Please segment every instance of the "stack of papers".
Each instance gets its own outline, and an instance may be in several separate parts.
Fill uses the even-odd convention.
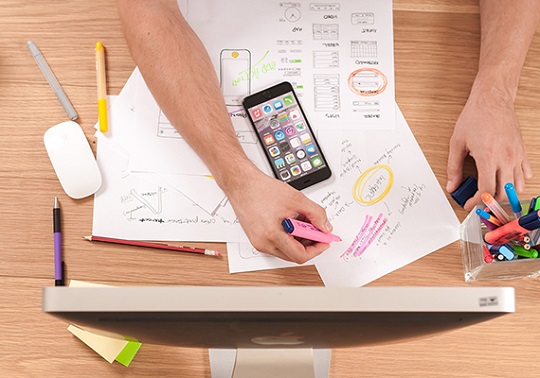
[[[457,240],[459,222],[394,100],[392,13],[391,1],[367,0],[360,2],[311,3],[307,1],[288,3],[276,1],[254,2],[243,0],[227,4],[214,0],[201,0],[196,2],[179,1],[182,11],[205,45],[219,77],[233,126],[248,157],[265,173],[272,175],[261,146],[239,103],[240,97],[263,89],[285,80],[292,82],[333,172],[332,178],[303,191],[305,195],[325,208],[335,233],[344,239],[307,264],[314,264],[327,286],[361,286]],[[135,70],[120,94],[111,105],[109,132],[105,135],[98,132],[98,160],[105,184],[95,196],[93,234],[121,239],[208,242],[227,242],[230,273],[234,272],[298,266],[257,251],[250,245],[225,195],[216,184],[207,168],[163,114],[150,92],[139,71]],[[225,52],[245,53],[249,75],[227,61]],[[247,20],[237,18],[238,13],[254,15]],[[232,77],[236,85],[232,88],[226,78]]]

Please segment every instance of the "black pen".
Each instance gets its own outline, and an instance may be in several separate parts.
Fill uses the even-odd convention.
[[[64,286],[64,270],[62,258],[61,226],[61,218],[60,209],[57,196],[55,198],[53,212],[53,221],[54,243],[54,254],[55,276],[55,286]]]

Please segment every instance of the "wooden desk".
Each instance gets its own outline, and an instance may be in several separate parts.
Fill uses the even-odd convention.
[[[102,40],[107,48],[107,69],[109,93],[117,95],[135,66],[124,41],[113,2],[104,0],[28,2],[20,0],[7,0],[0,6],[0,126],[1,263],[0,268],[0,375],[8,377],[27,376],[90,376],[94,377],[147,376],[206,377],[210,374],[206,350],[144,345],[129,368],[116,364],[110,365],[66,331],[65,324],[41,312],[41,289],[53,283],[52,228],[51,213],[54,195],[61,199],[64,222],[64,246],[68,278],[119,285],[141,284],[234,285],[321,285],[321,281],[313,267],[229,275],[226,260],[187,255],[174,255],[133,248],[83,242],[80,237],[91,233],[93,199],[72,200],[64,194],[48,160],[42,141],[43,132],[49,127],[68,119],[27,50],[26,41],[32,39],[40,47],[79,114],[79,120],[89,140],[94,143],[93,126],[97,119],[94,52],[95,41]],[[445,186],[448,143],[455,122],[465,102],[474,77],[479,45],[479,17],[475,0],[434,1],[394,0],[396,98],[441,184]],[[540,339],[540,289],[536,279],[481,283],[481,285],[511,285],[517,288],[517,313],[494,321],[424,340],[394,345],[333,351],[331,376],[336,377],[433,377],[538,376],[537,344]],[[537,35],[530,52],[523,74],[517,102],[517,111],[531,162],[537,176],[528,183],[524,198],[540,194],[540,183],[537,121],[540,117],[539,70],[536,66],[540,56],[540,39]],[[376,281],[372,285],[465,286],[458,242]],[[458,215],[462,220],[466,213],[455,206]],[[209,245],[225,252],[224,245]]]

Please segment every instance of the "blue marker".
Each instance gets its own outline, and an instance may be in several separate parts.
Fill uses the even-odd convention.
[[[505,260],[509,261],[515,259],[515,253],[513,249],[507,244],[499,245],[495,245],[487,244],[489,251],[493,254],[498,254],[504,256]]]
[[[502,225],[502,224],[497,218],[492,215],[481,209],[477,209],[476,211],[477,215],[493,224],[498,227]]]
[[[528,212],[529,213],[533,212],[536,205],[537,199],[537,197],[533,197],[530,202]]]
[[[509,182],[509,183],[505,184],[505,189],[512,211],[517,219],[521,217],[522,215],[522,207],[519,200],[513,184]]]

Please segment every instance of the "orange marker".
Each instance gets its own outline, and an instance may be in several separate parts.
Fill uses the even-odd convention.
[[[481,197],[482,200],[502,224],[506,224],[510,221],[510,217],[508,215],[504,210],[493,197],[492,195],[486,192],[484,192]]]

